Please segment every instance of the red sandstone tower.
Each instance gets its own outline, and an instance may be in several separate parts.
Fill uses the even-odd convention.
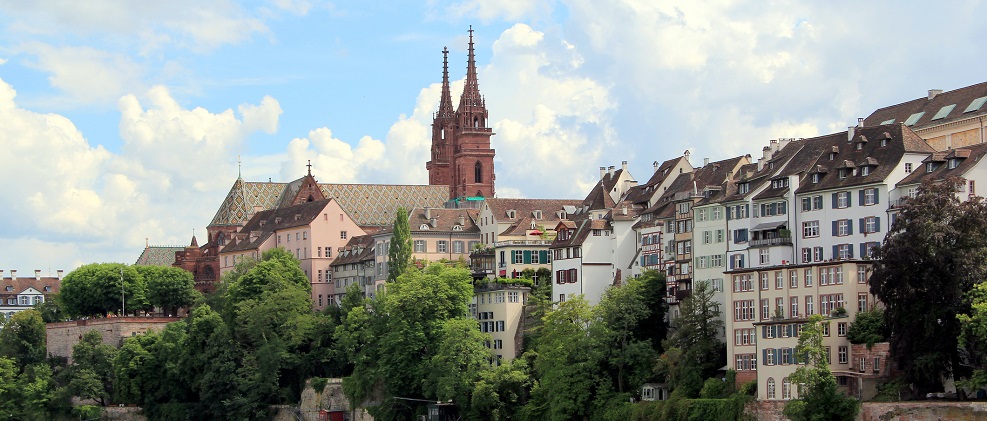
[[[490,147],[490,138],[494,134],[488,126],[488,112],[485,106],[485,101],[479,91],[475,62],[472,29],[470,27],[467,74],[465,85],[458,108],[453,113],[448,76],[448,50],[443,48],[443,83],[439,109],[433,120],[431,160],[425,164],[429,174],[429,185],[449,185],[451,198],[471,196],[493,197],[495,192],[494,186],[495,180],[493,159],[496,152]]]

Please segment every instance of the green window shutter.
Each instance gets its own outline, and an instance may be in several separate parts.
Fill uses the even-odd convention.
[[[523,253],[523,263],[526,264],[530,264],[531,262],[531,251],[529,250],[524,250]]]
[[[548,263],[548,251],[544,250],[540,250],[539,252],[538,250],[539,261],[542,265]]]

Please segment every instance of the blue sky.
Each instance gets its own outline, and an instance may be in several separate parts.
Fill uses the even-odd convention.
[[[246,2],[176,0],[166,3],[56,0],[33,2],[0,0],[0,203],[6,217],[0,224],[0,270],[67,269],[92,261],[133,262],[146,244],[186,244],[194,229],[201,234],[236,177],[241,156],[244,179],[285,181],[300,177],[309,158],[321,182],[425,184],[431,114],[437,109],[443,47],[448,45],[455,103],[465,73],[468,26],[474,26],[480,88],[486,97],[493,129],[499,197],[582,198],[596,179],[599,167],[629,161],[631,173],[643,181],[650,177],[651,164],[691,150],[694,164],[745,154],[757,156],[770,139],[813,136],[843,130],[877,108],[924,96],[928,89],[954,89],[984,81],[987,6],[979,0],[942,3],[894,2],[654,1],[533,0],[396,2],[392,4],[282,0]]]

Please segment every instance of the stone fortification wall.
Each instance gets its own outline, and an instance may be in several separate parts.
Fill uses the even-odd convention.
[[[51,355],[65,357],[70,359],[73,346],[78,343],[84,334],[92,330],[99,331],[103,339],[103,343],[119,348],[122,344],[124,339],[152,330],[159,331],[163,329],[166,324],[181,320],[180,318],[172,318],[156,317],[152,318],[142,317],[124,317],[120,318],[110,318],[79,320],[66,322],[50,323],[46,325],[47,352]]]
[[[855,420],[860,421],[887,421],[898,420],[921,421],[964,420],[982,420],[987,421],[987,402],[927,401],[915,401],[911,402],[864,402]],[[788,420],[782,413],[785,402],[781,401],[759,401],[748,404],[746,412],[760,421],[779,421]]]

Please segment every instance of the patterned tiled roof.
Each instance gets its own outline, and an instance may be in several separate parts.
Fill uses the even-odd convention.
[[[175,261],[175,253],[184,250],[184,247],[178,246],[147,246],[135,263],[135,265],[144,266],[171,266]]]
[[[396,185],[319,183],[320,188],[327,198],[334,198],[359,226],[381,226],[392,224],[394,212],[400,207],[408,209],[416,207],[442,207],[448,199],[448,186],[432,185]],[[255,210],[267,210],[279,207],[284,203],[290,203],[301,184],[301,178],[290,183],[264,182],[247,182],[238,178],[212,220],[208,226],[243,226]]]

